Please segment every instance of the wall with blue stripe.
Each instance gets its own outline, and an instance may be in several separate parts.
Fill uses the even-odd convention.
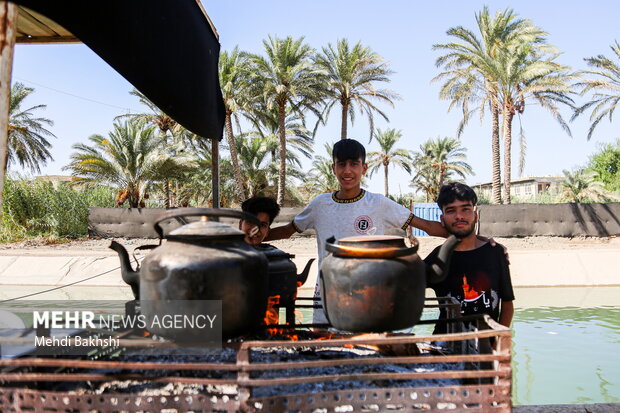
[[[441,210],[439,208],[436,203],[413,203],[413,212],[415,216],[428,220],[435,221],[440,221]],[[428,236],[428,234],[420,229],[414,228],[413,235],[417,237]]]

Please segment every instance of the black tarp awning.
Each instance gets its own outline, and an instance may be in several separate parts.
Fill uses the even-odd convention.
[[[221,140],[224,122],[224,109],[218,77],[219,42],[205,14],[196,0],[108,0],[95,2],[84,0],[11,0],[16,4],[26,7],[49,18],[65,28],[90,48],[164,112],[192,132],[203,137]]]

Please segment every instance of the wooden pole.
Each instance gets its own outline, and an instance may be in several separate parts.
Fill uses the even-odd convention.
[[[8,154],[8,134],[9,112],[14,47],[16,35],[17,15],[18,14],[17,7],[14,3],[0,0],[0,216],[2,215],[3,209],[3,201],[4,181],[6,173],[5,167]]]
[[[212,188],[213,208],[220,208],[220,204],[219,165],[219,141],[216,139],[212,139],[211,148],[212,172]]]

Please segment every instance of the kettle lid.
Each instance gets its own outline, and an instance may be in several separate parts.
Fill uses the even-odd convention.
[[[231,239],[241,239],[245,236],[244,232],[229,225],[220,222],[201,220],[200,221],[192,222],[175,229],[165,236],[166,239],[189,240],[208,240]]]

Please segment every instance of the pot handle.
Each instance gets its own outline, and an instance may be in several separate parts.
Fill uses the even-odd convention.
[[[403,248],[363,248],[351,246],[339,245],[330,243],[328,239],[325,246],[326,250],[336,255],[344,257],[361,258],[395,258],[414,254],[418,251],[419,243],[416,241],[411,247]]]
[[[160,223],[169,219],[190,216],[206,216],[225,217],[236,218],[249,221],[256,225],[260,226],[262,224],[255,215],[242,211],[232,209],[216,208],[179,208],[174,210],[169,211],[158,217],[154,224],[154,228],[160,239],[163,239],[163,229],[160,224]]]

